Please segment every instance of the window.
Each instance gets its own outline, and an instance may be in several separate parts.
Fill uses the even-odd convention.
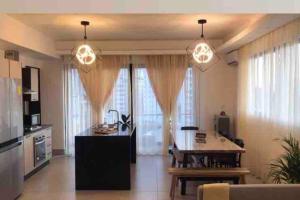
[[[183,126],[194,126],[196,125],[195,118],[195,114],[194,95],[193,76],[193,72],[192,68],[188,68],[184,82],[177,99],[177,115],[176,124],[178,124],[179,128]]]
[[[90,128],[92,124],[91,111],[91,107],[89,101],[82,84],[78,73],[77,69],[72,67],[65,67],[65,84],[66,116],[66,146],[68,154],[74,154],[75,136],[80,134],[88,128]]]
[[[295,125],[298,118],[296,113],[299,112],[300,92],[300,78],[299,74],[300,68],[300,64],[299,60],[300,56],[300,45],[295,43],[293,44],[286,44],[276,47],[271,50],[256,55],[251,58],[249,64],[248,89],[248,113],[254,116],[275,122],[291,125]]]
[[[117,79],[116,84],[112,92],[112,94],[107,104],[106,105],[104,110],[105,114],[105,119],[104,119],[108,124],[115,123],[117,120],[117,116],[112,112],[113,113],[109,113],[107,112],[111,109],[118,110],[121,118],[121,114],[127,115],[130,113],[129,108],[130,108],[129,103],[129,69],[127,68],[121,68]]]
[[[135,95],[134,99],[135,103],[135,114],[137,130],[137,150],[138,154],[162,154],[163,144],[163,115],[152,88],[147,72],[146,68],[136,68],[134,72],[134,83],[135,83],[134,87]]]

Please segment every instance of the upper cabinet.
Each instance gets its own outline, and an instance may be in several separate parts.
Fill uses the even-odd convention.
[[[34,101],[38,101],[39,99],[39,94],[38,96],[39,92],[39,70],[36,68],[31,68],[31,72],[30,70],[31,76],[31,90],[37,93],[32,94],[32,96],[31,100]]]
[[[34,67],[28,67],[28,66],[22,69],[23,82],[22,80],[24,93],[30,95],[30,101],[34,102],[35,101],[39,101],[39,69]]]
[[[0,59],[0,77],[3,78],[3,77],[8,78],[9,76],[9,61],[7,59],[1,58]]]
[[[11,60],[9,60],[9,65],[10,77],[13,78],[18,79],[22,79],[22,68],[20,62]]]

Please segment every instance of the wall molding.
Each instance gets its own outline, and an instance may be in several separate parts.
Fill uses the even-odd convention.
[[[63,149],[53,149],[52,152],[53,156],[64,155],[65,155],[65,150]]]

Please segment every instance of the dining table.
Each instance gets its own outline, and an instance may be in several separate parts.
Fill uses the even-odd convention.
[[[246,152],[246,149],[239,146],[227,138],[223,136],[215,131],[208,131],[203,134],[199,133],[202,131],[194,130],[177,130],[172,134],[172,139],[176,147],[178,152],[183,155],[183,160],[182,167],[186,169],[188,162],[188,156],[193,155],[200,155],[204,156],[212,154],[220,154],[239,153],[241,154]],[[181,193],[183,196],[186,192],[186,182],[183,178],[181,186]],[[201,136],[196,138],[196,135]],[[202,141],[200,138],[202,137]]]

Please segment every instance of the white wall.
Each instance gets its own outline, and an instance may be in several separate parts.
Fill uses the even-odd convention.
[[[223,110],[230,116],[231,120],[231,129],[232,133],[235,133],[235,129],[236,111],[237,113],[236,106],[237,84],[237,67],[229,66],[222,61],[215,66],[205,72],[200,74],[200,128],[203,128],[207,130],[214,130],[214,125],[213,120],[215,114],[219,114]]]
[[[41,105],[42,119],[42,123],[47,124],[53,124],[53,137],[52,141],[53,149],[64,149],[64,123],[63,100],[63,69],[61,61],[44,61],[44,62],[40,70],[41,88]]]

